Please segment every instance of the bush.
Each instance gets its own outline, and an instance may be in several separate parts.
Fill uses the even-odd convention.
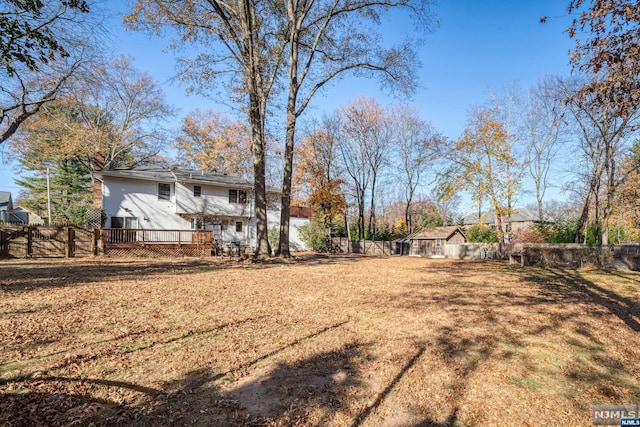
[[[499,241],[498,234],[487,226],[487,225],[482,223],[478,223],[470,226],[466,231],[467,238],[469,242],[474,243],[495,243]]]
[[[270,246],[272,250],[277,250],[279,245],[279,227],[275,225],[274,226],[268,229],[268,239]]]
[[[561,213],[554,218],[552,222],[536,222],[533,227],[533,231],[540,233],[544,238],[546,243],[573,243],[577,227],[578,218],[574,215],[568,215]]]
[[[326,239],[328,235],[327,230],[320,220],[314,217],[310,222],[299,227],[298,232],[301,239],[305,244],[307,248],[316,251],[322,251],[326,250]]]

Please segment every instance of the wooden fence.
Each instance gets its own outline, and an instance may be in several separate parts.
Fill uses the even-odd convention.
[[[2,224],[0,228],[0,257],[28,257],[41,258],[84,257],[102,254],[116,256],[210,256],[213,251],[213,231],[185,230],[100,229],[92,229],[73,226],[38,226],[10,225]]]
[[[522,245],[520,256],[522,265],[549,267],[563,267],[578,268],[586,265],[615,270],[627,270],[640,271],[640,245],[636,244],[610,245],[566,244],[538,244],[526,243]]]
[[[392,255],[393,242],[389,241],[356,240],[348,240],[347,238],[337,237],[331,238],[328,246],[329,252],[340,253],[354,253],[374,255]]]
[[[97,230],[72,226],[34,226],[12,225],[1,225],[0,230],[0,256],[5,257],[85,257],[97,254],[99,233]]]

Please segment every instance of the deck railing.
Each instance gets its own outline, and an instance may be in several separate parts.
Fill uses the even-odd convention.
[[[213,241],[213,232],[208,230],[164,230],[142,229],[104,228],[103,231],[104,244],[138,244],[142,245],[151,244],[176,244],[180,245],[187,244],[211,244]]]

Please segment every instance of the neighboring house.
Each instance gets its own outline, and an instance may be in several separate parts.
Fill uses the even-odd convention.
[[[461,228],[457,226],[445,226],[441,227],[436,227],[426,228],[418,232],[412,234],[407,237],[409,241],[409,256],[433,257],[436,258],[444,257],[445,251],[444,249],[446,245],[461,244],[466,241],[465,235]]]
[[[507,222],[506,217],[503,220],[503,232],[511,232],[516,233],[524,230],[528,228],[539,219],[536,211],[525,208],[518,208],[513,210],[510,223]],[[480,217],[476,214],[469,215],[464,218],[463,223],[464,226],[474,225],[481,222],[492,228],[495,231],[497,227],[497,217],[494,210],[480,214]]]
[[[8,211],[4,211],[4,221],[8,223],[22,224],[35,225],[44,225],[44,221],[42,217],[22,207],[18,206],[16,208]]]
[[[193,229],[212,230],[214,238],[220,244],[236,243],[256,248],[256,218],[254,210],[252,182],[238,177],[202,171],[179,169],[170,169],[155,166],[121,169],[95,171],[93,175],[102,185],[94,184],[94,191],[102,194],[94,194],[94,200],[102,200],[102,207],[106,214],[106,228],[118,228],[168,230],[178,230]],[[280,217],[279,193],[272,189],[268,189],[268,227],[279,226]],[[307,223],[310,219],[292,215],[290,224],[291,236],[290,242],[292,250],[304,250],[304,245],[298,236],[297,229],[300,225]]]
[[[13,210],[12,196],[10,192],[4,191],[0,191],[0,220],[4,222],[10,222],[8,218],[7,212]]]

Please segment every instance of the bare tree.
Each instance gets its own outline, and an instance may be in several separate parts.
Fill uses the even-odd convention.
[[[613,211],[617,189],[625,177],[620,175],[619,165],[623,154],[625,154],[633,137],[637,134],[640,115],[640,106],[628,106],[622,111],[618,105],[606,101],[610,98],[581,90],[590,84],[583,80],[567,79],[560,83],[566,101],[566,108],[578,131],[583,152],[589,168],[585,179],[588,188],[585,199],[575,238],[576,243],[582,242],[587,225],[590,205],[594,202],[594,222],[597,232],[597,238],[600,243],[607,244],[609,235],[609,220]],[[604,192],[604,206],[601,207],[600,195]]]
[[[286,17],[281,3],[274,1],[242,0],[223,1],[217,0],[186,0],[178,2],[171,0],[137,0],[131,14],[125,18],[130,28],[146,30],[159,35],[165,28],[171,28],[175,33],[172,46],[176,48],[187,47],[197,52],[193,58],[180,58],[181,70],[179,77],[190,84],[192,89],[209,95],[217,82],[224,81],[229,94],[244,107],[251,129],[251,148],[253,160],[257,247],[255,253],[257,257],[269,257],[271,252],[268,239],[266,181],[265,177],[267,144],[265,128],[268,101],[282,62],[284,49],[288,42]]]
[[[21,160],[22,165],[35,162],[63,160],[69,158],[79,161],[86,170],[92,171],[95,159],[98,154],[103,157],[103,168],[132,166],[156,156],[164,146],[168,137],[162,123],[174,113],[173,108],[167,104],[164,94],[159,86],[149,75],[134,68],[127,58],[121,57],[111,60],[95,61],[68,81],[69,89],[67,93],[42,108],[39,114],[23,126],[11,143],[11,149]]]
[[[290,203],[296,123],[298,118],[304,111],[315,94],[330,81],[350,72],[362,76],[369,77],[376,73],[382,77],[383,84],[400,89],[404,93],[410,92],[415,85],[416,77],[414,73],[417,63],[412,45],[409,41],[390,48],[384,48],[377,28],[382,14],[395,10],[407,12],[414,18],[417,25],[414,34],[428,31],[432,22],[428,7],[430,0],[286,0],[288,47],[288,73],[287,80],[288,88],[281,215],[279,247],[278,252],[282,257],[289,257],[289,207]],[[375,216],[375,210],[370,213]]]
[[[0,114],[0,144],[12,137],[24,122],[37,113],[48,102],[55,100],[57,95],[62,91],[70,78],[87,59],[89,53],[92,49],[92,40],[100,31],[100,25],[95,21],[90,23],[88,14],[90,2],[84,0],[64,1],[16,1],[2,0],[0,4],[2,9],[0,23]],[[91,23],[91,31],[87,30]]]
[[[528,171],[534,182],[538,216],[540,221],[544,220],[544,198],[549,185],[549,173],[552,169],[553,163],[561,147],[562,133],[566,128],[565,122],[562,118],[562,107],[563,101],[558,95],[555,79],[549,76],[538,82],[536,86],[530,89],[526,95],[522,126],[522,135],[527,145],[527,159]]]
[[[353,136],[343,129],[344,123],[344,118],[336,113],[334,119],[340,122],[340,133],[337,139],[337,150],[341,163],[342,168],[351,181],[350,192],[355,202],[357,214],[357,238],[362,240],[365,236],[365,204],[367,192],[369,188],[371,179],[366,150],[366,146],[360,138],[355,135]]]
[[[341,109],[342,119],[343,141],[341,143],[343,159],[347,171],[351,177],[356,188],[356,198],[358,209],[358,225],[360,237],[364,237],[365,230],[371,236],[376,235],[376,197],[377,185],[385,167],[393,136],[392,120],[388,113],[373,98],[359,98]],[[368,219],[365,219],[365,199],[369,196]]]
[[[434,132],[430,124],[419,117],[416,109],[405,104],[400,104],[393,111],[393,144],[392,148],[399,160],[400,166],[396,175],[403,188],[404,196],[404,216],[408,234],[413,231],[412,204],[417,188],[422,184],[427,170],[428,162],[434,158],[435,151],[444,138]]]
[[[495,208],[497,216],[503,216],[507,226],[505,235],[507,239],[511,230],[511,217],[514,211],[514,202],[522,187],[523,178],[526,172],[526,156],[525,139],[521,133],[522,128],[521,124],[526,115],[523,109],[523,100],[522,93],[516,83],[512,82],[501,90],[492,93],[490,108],[494,120],[502,124],[505,132],[505,140],[497,147],[496,158],[503,168],[500,183],[505,187],[499,191],[504,194],[504,205]]]

